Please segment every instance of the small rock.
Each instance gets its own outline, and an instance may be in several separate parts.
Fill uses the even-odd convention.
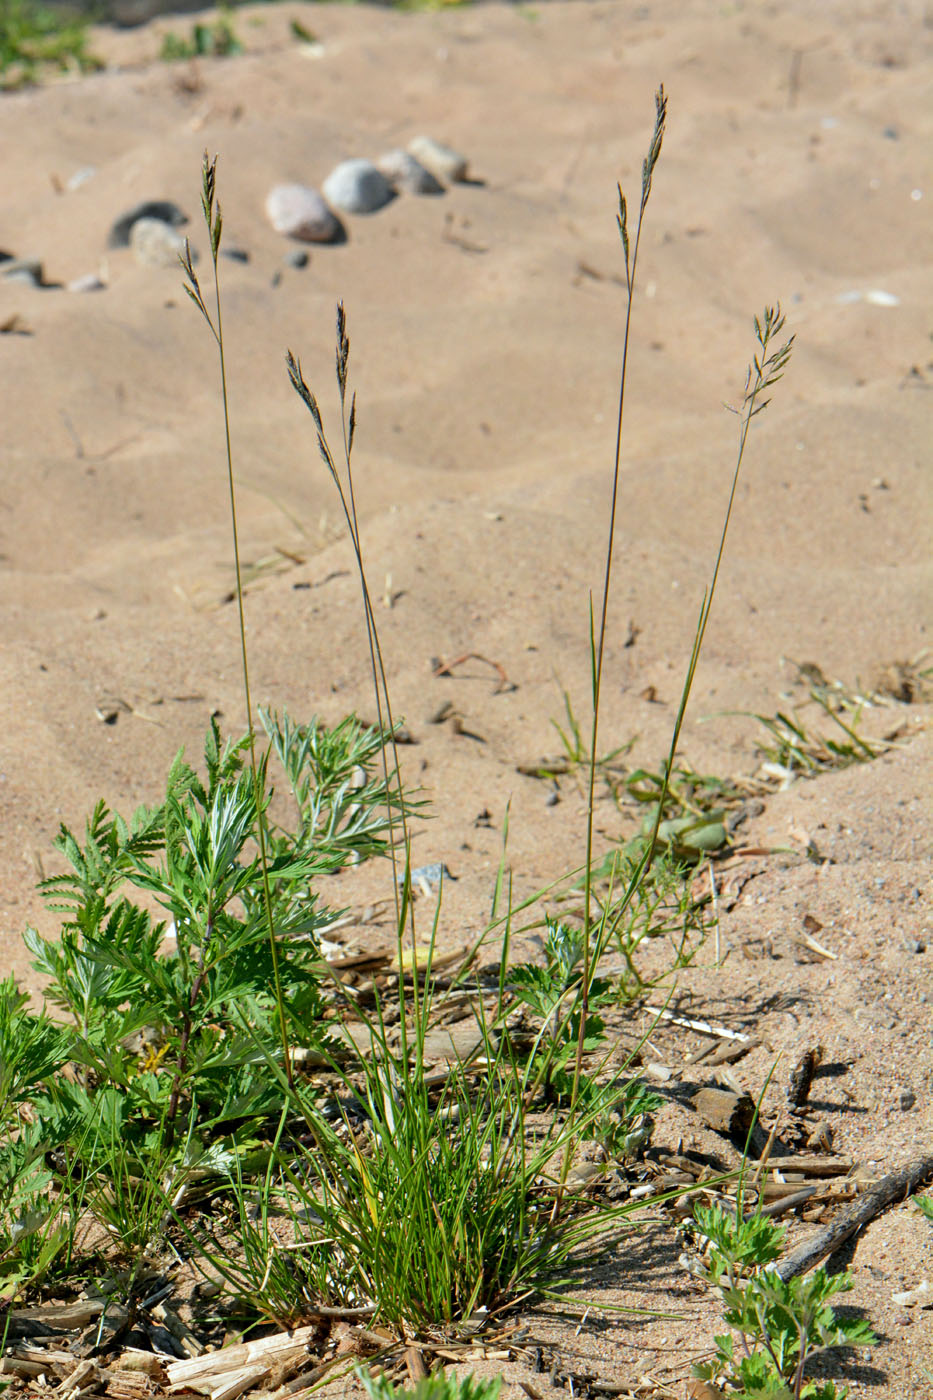
[[[174,228],[188,224],[188,218],[179,207],[170,201],[162,200],[154,200],[141,202],[123,214],[112,225],[108,239],[108,247],[112,248],[129,246],[131,232],[134,224],[141,219],[158,220]]]
[[[443,862],[437,862],[415,868],[410,871],[411,889],[426,896],[434,895],[439,891],[444,880],[456,880]],[[399,879],[398,884],[403,886],[405,878],[403,874]]]
[[[322,192],[328,201],[337,208],[352,214],[366,214],[374,212],[388,204],[394,197],[394,191],[386,178],[372,162],[362,159],[351,159],[340,163],[322,183]]]
[[[448,147],[427,136],[418,136],[410,141],[407,149],[410,154],[440,180],[450,183],[464,181],[467,177],[468,162],[465,157]]]
[[[283,259],[286,266],[299,270],[305,268],[310,261],[310,255],[306,249],[300,248],[288,250]]]
[[[67,285],[67,291],[75,293],[85,293],[105,290],[107,284],[95,273],[89,273],[70,281]]]
[[[376,167],[395,190],[417,195],[435,195],[444,193],[444,187],[431,171],[407,151],[397,148],[383,155],[376,163]]]
[[[281,234],[307,242],[327,243],[340,241],[344,234],[343,228],[339,220],[316,190],[299,184],[282,184],[274,187],[267,196],[265,203],[265,212],[274,229]]]
[[[233,261],[245,264],[250,261],[250,255],[248,251],[242,248],[235,246],[221,247],[219,255]]]
[[[910,1090],[906,1090],[899,1095],[899,1107],[904,1111],[908,1111],[914,1107],[916,1103],[916,1096],[914,1092]]]
[[[13,282],[40,287],[44,285],[43,265],[39,259],[28,258],[9,258],[4,260],[0,269],[0,273],[5,281]]]
[[[136,220],[131,228],[130,242],[137,261],[144,266],[163,268],[177,268],[179,259],[185,252],[185,238],[170,224],[159,219],[146,217]]]

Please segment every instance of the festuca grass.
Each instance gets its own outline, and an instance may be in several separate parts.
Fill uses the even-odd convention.
[[[357,420],[346,313],[338,306],[336,332],[337,450],[297,354],[286,354],[287,378],[311,417],[317,450],[336,493],[356,563],[377,723],[298,721],[255,707],[249,662],[219,272],[223,226],[213,159],[202,165],[202,208],[211,250],[212,295],[203,292],[189,251],[183,261],[187,291],[216,345],[225,430],[223,475],[230,513],[246,732],[229,739],[212,720],[199,768],[177,755],[161,802],[124,820],[99,803],[82,838],[63,826],[57,843],[71,870],[47,882],[45,894],[64,917],[58,939],[27,938],[60,1019],[30,1011],[12,982],[0,988],[0,1286],[7,1298],[34,1294],[46,1280],[105,1277],[131,1316],[145,1316],[160,1249],[182,1249],[210,1286],[211,1311],[226,1326],[318,1327],[317,1378],[354,1361],[354,1348],[330,1346],[329,1326],[361,1324],[356,1351],[406,1358],[413,1377],[434,1352],[450,1353],[531,1298],[569,1298],[602,1253],[619,1250],[643,1209],[637,1196],[614,1201],[573,1174],[581,1138],[596,1141],[607,1169],[636,1160],[650,1139],[656,1099],[612,1050],[604,1014],[620,987],[605,970],[606,953],[624,949],[626,996],[638,996],[638,944],[661,924],[656,859],[674,810],[711,824],[712,792],[674,761],[723,559],[726,537],[750,429],[791,356],[779,307],[755,320],[756,348],[737,411],[739,439],[721,535],[700,609],[667,757],[654,777],[641,845],[597,866],[594,819],[599,781],[615,781],[618,751],[601,752],[598,726],[607,659],[628,362],[642,232],[664,139],[668,100],[659,89],[634,223],[620,188],[617,215],[627,295],[607,541],[601,587],[589,605],[590,707],[582,720],[568,707],[560,741],[587,797],[587,824],[577,911],[555,920],[544,892],[513,902],[504,851],[490,921],[459,968],[438,973],[439,899],[428,931],[418,930],[412,890],[409,829],[418,807],[402,781],[395,717],[360,533],[353,465]],[[325,958],[324,937],[340,917],[321,900],[324,877],[352,861],[385,858],[395,914],[395,964],[356,984]],[[430,1045],[455,995],[474,1032],[441,1057]],[[523,920],[545,929],[544,966],[511,956]],[[277,825],[270,806],[275,765],[292,799],[291,821]],[[91,1253],[84,1241],[89,1218],[109,1243]],[[498,955],[484,969],[479,956],[498,943]],[[474,1393],[439,1383],[438,1394]]]

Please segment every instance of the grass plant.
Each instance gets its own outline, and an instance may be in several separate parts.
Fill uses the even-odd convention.
[[[217,19],[212,23],[197,22],[192,26],[189,39],[182,37],[170,30],[164,34],[159,57],[167,62],[204,57],[227,57],[242,53],[243,47],[233,27],[232,12],[229,6],[220,6]]]
[[[798,776],[815,776],[824,772],[871,760],[890,749],[891,742],[881,739],[869,739],[857,731],[865,703],[837,689],[836,696],[827,687],[810,685],[809,700],[834,727],[828,732],[820,732],[806,724],[798,706],[792,714],[777,712],[774,716],[752,715],[764,729],[766,736],[758,740],[756,746],[762,758],[764,775],[787,784]]]
[[[226,740],[212,720],[199,770],[179,754],[169,772],[164,800],[125,820],[98,803],[81,837],[63,825],[56,845],[70,869],[45,881],[44,894],[63,920],[58,938],[25,937],[61,1021],[30,1011],[13,983],[0,984],[0,1283],[9,1297],[74,1264],[79,1219],[103,1226],[128,1301],[137,1293],[157,1239],[170,1232],[222,1294],[240,1326],[287,1325],[337,1315],[365,1318],[393,1348],[455,1340],[464,1326],[482,1326],[532,1297],[566,1296],[587,1266],[637,1225],[642,1203],[629,1195],[618,1202],[579,1187],[571,1171],[582,1138],[595,1139],[617,1163],[637,1156],[649,1141],[657,1100],[622,1062],[611,1064],[604,1010],[621,995],[602,969],[607,952],[624,951],[623,995],[639,995],[639,942],[675,928],[674,963],[682,962],[692,912],[683,897],[682,852],[709,848],[690,838],[717,826],[734,794],[676,761],[680,735],[720,569],[749,430],[791,355],[779,307],[755,321],[757,347],[738,410],[739,443],[721,537],[699,613],[669,751],[656,773],[621,774],[618,749],[601,752],[599,722],[610,615],[628,356],[642,227],[663,142],[667,105],[661,89],[632,233],[622,189],[617,210],[627,292],[609,530],[601,595],[589,605],[591,709],[584,724],[566,701],[565,761],[585,779],[587,825],[577,906],[554,918],[544,892],[515,905],[503,856],[491,922],[452,981],[474,1021],[473,1044],[438,1071],[429,1046],[451,988],[435,972],[440,903],[427,939],[419,943],[411,883],[409,820],[417,804],[404,787],[395,740],[397,728],[365,565],[352,464],[358,412],[349,385],[350,343],[342,304],[335,329],[340,450],[332,451],[317,396],[288,351],[289,382],[311,416],[319,455],[337,492],[357,568],[378,723],[301,723],[252,704],[218,262],[222,231],[215,162],[204,157],[201,194],[215,288],[208,300],[186,251],[186,290],[209,329],[218,352],[246,726],[241,737]],[[387,857],[395,910],[396,974],[355,995],[333,975],[320,951],[320,936],[338,916],[318,898],[320,879],[352,861]],[[777,1299],[760,1273],[755,1284],[765,1310],[750,1353],[768,1352],[773,1319],[787,1320],[794,1400],[809,1394],[795,1379],[823,1327],[830,1286]],[[648,813],[636,846],[596,859],[595,813],[599,780]],[[511,954],[518,920],[533,905],[533,922],[545,930],[543,964],[516,964]],[[421,1383],[420,1400],[483,1400],[490,1391],[436,1378]],[[290,794],[291,822],[273,819],[274,772]],[[484,978],[474,963],[498,936],[498,965]],[[210,1212],[197,1209],[197,1188],[208,1181],[221,1204]],[[532,1023],[523,1042],[511,1030],[517,1010]],[[368,1380],[370,1393],[389,1400],[389,1380]]]
[[[45,71],[91,71],[102,65],[89,51],[87,45],[87,23],[70,8],[33,0],[0,0],[0,88],[14,88],[37,81]]]

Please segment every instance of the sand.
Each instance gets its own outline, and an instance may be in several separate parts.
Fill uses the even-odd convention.
[[[198,208],[200,155],[216,152],[226,242],[249,250],[249,263],[221,263],[242,552],[254,569],[246,603],[255,698],[298,717],[373,713],[358,591],[333,489],[318,458],[311,421],[285,379],[284,349],[298,353],[333,434],[339,432],[332,364],[334,303],[346,302],[359,407],[354,479],[393,701],[418,743],[403,752],[407,775],[435,804],[414,845],[417,862],[444,861],[452,872],[439,927],[451,947],[475,937],[487,916],[507,806],[516,891],[532,890],[580,861],[584,802],[570,780],[558,792],[515,769],[556,749],[565,690],[582,718],[588,698],[588,594],[602,583],[625,301],[624,264],[615,225],[616,181],[636,204],[658,81],[670,95],[669,127],[640,246],[602,724],[605,747],[634,740],[631,762],[655,766],[666,748],[731,480],[740,400],[756,314],[780,298],[796,341],[792,363],[751,440],[681,752],[702,773],[754,773],[759,726],[736,711],[772,714],[802,699],[801,663],[868,695],[889,663],[917,661],[930,645],[931,107],[933,32],[920,4],[615,4],[596,1],[400,14],[372,8],[288,4],[235,12],[244,56],[169,65],[156,61],[163,32],[188,33],[190,15],[92,36],[106,71],[3,97],[1,248],[42,258],[50,282],[101,270],[107,290],[87,295],[0,284],[0,320],[28,333],[0,335],[3,394],[0,475],[0,928],[4,967],[34,987],[20,931],[56,926],[33,890],[37,872],[58,869],[51,843],[60,821],[79,828],[99,796],[123,813],[155,799],[177,749],[196,755],[211,712],[235,733],[243,723],[216,353],[175,272],[137,266],[129,250],[106,251],[109,224],[137,199],[170,198],[183,207],[206,285],[209,260]],[[747,839],[797,853],[766,859],[721,922],[730,958],[684,975],[685,1006],[762,1034],[768,1043],[734,1071],[756,1093],[774,1060],[821,1042],[842,1077],[823,1082],[839,1150],[888,1168],[931,1141],[930,956],[929,875],[929,705],[871,705],[865,728],[899,738],[885,758],[769,796]],[[378,155],[424,132],[465,153],[474,179],[434,199],[403,197],[370,218],[350,218],[344,246],[314,248],[304,271],[282,267],[288,243],[265,222],[263,199],[282,180],[319,185],[340,158]],[[678,1271],[669,1237],[662,1269],[622,1249],[605,1297],[679,1312],[679,1321],[543,1326],[617,1382],[655,1374],[680,1396],[694,1346],[709,1348],[716,1310]],[[930,1230],[907,1203],[868,1228],[851,1257],[859,1306],[883,1335],[851,1393],[902,1400],[929,1394],[930,1316],[893,1305],[890,1294],[933,1275]],[[779,943],[798,932],[809,913],[839,960],[801,963]],[[383,870],[342,876],[334,899],[358,911],[388,885]],[[498,662],[515,688],[498,690],[494,668],[475,659],[438,678],[431,665],[467,652]],[[630,834],[632,823],[606,802],[597,816],[602,843]],[[318,38],[311,48],[289,37],[293,17]],[[448,700],[461,723],[429,723]],[[691,1048],[661,1035],[672,1056]]]

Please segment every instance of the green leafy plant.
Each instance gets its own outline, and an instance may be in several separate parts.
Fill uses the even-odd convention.
[[[538,1081],[543,1083],[547,1093],[559,1097],[567,1088],[566,1068],[575,1056],[579,1038],[579,1005],[582,975],[583,942],[582,933],[547,916],[544,944],[545,966],[524,962],[508,969],[508,987],[516,1001],[528,1007],[541,1024],[535,1042],[535,1053],[541,1064]],[[596,1009],[615,1000],[609,981],[602,978],[592,978],[589,999],[590,1014],[585,1031],[584,1048],[586,1053],[596,1052],[604,1042],[605,1022]]]
[[[129,824],[99,805],[88,822],[84,844],[63,826],[57,844],[73,871],[44,882],[50,906],[68,916],[58,940],[46,940],[30,929],[25,936],[37,970],[49,979],[46,996],[75,1020],[69,1058],[83,1069],[80,1080],[55,1083],[45,1093],[59,1115],[101,1112],[104,1091],[119,1092],[120,1132],[150,1151],[152,1134],[171,1148],[179,1116],[216,1124],[277,1113],[281,1098],[264,1073],[262,1046],[274,1041],[277,1010],[262,869],[255,836],[259,819],[251,773],[242,762],[248,739],[224,744],[213,721],[205,741],[204,779],[178,755],[169,774],[165,803],[153,810],[140,809]],[[384,740],[350,718],[331,732],[318,722],[298,726],[288,717],[269,723],[272,742],[259,761],[263,813],[269,803],[268,761],[281,756],[299,814],[298,830],[273,827],[265,872],[277,941],[281,939],[280,982],[290,1001],[289,1033],[296,1044],[323,1044],[327,1034],[319,971],[318,935],[337,915],[321,907],[311,883],[356,858],[385,853],[385,784],[369,772]],[[147,892],[166,910],[167,922],[157,922],[121,890],[134,887]]]
[[[704,1276],[722,1295],[725,1320],[735,1332],[715,1337],[716,1361],[694,1367],[694,1374],[707,1381],[723,1375],[748,1397],[801,1400],[843,1400],[849,1389],[839,1390],[833,1381],[818,1382],[807,1379],[808,1364],[818,1353],[832,1348],[871,1346],[878,1340],[864,1320],[837,1317],[830,1300],[853,1287],[849,1272],[829,1276],[823,1268],[785,1280],[771,1267],[781,1254],[786,1229],[756,1214],[744,1219],[715,1206],[695,1210],[696,1230],[709,1247]]]
[[[471,1375],[461,1378],[450,1378],[440,1373],[420,1380],[413,1388],[398,1389],[384,1374],[374,1378],[360,1367],[357,1374],[370,1400],[498,1400],[502,1382],[501,1377],[483,1380]]]

